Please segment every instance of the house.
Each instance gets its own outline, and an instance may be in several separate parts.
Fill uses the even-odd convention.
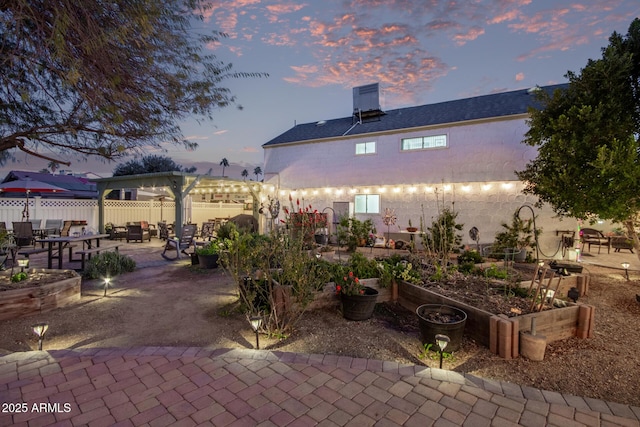
[[[69,199],[96,199],[98,195],[96,184],[92,182],[87,178],[66,174],[54,174],[26,171],[11,171],[6,176],[2,182],[3,183],[19,180],[29,180],[36,181],[62,188],[67,191],[59,192],[45,192],[41,193],[35,192],[31,192],[31,196],[40,196],[44,198]],[[24,193],[19,194],[7,192],[3,192],[0,197],[21,197]]]
[[[457,222],[464,224],[463,244],[476,244],[469,234],[473,226],[479,229],[479,242],[491,243],[502,222],[509,222],[514,212],[524,205],[533,206],[538,198],[521,193],[525,185],[517,179],[514,171],[523,169],[528,161],[536,157],[536,149],[522,143],[527,129],[528,108],[537,104],[535,94],[537,90],[552,91],[564,85],[539,87],[385,111],[380,108],[378,84],[353,88],[353,115],[345,117],[296,125],[264,144],[264,191],[286,204],[289,196],[334,217],[344,214],[354,215],[360,219],[372,218],[379,234],[390,232],[392,237],[401,237],[410,220],[418,228],[422,220],[426,229],[446,206],[458,213]],[[547,255],[557,249],[559,240],[556,231],[576,230],[577,222],[570,219],[558,220],[549,207],[541,209],[534,208],[537,228],[542,228],[541,243]],[[396,225],[387,226],[382,222],[385,209],[391,209],[397,217]],[[531,218],[531,209],[520,212],[523,219]]]

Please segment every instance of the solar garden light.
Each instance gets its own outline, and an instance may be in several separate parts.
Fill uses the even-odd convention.
[[[625,271],[625,275],[627,282],[629,279],[629,277],[628,270],[630,266],[631,265],[627,262],[626,262],[621,263],[621,264]]]
[[[104,295],[102,296],[106,297],[107,295],[107,290],[109,286],[111,279],[108,277],[104,279]]]
[[[449,336],[441,334],[437,334],[435,337],[436,342],[440,350],[440,359],[439,368],[442,369],[443,361],[443,354],[444,350],[447,346],[450,341],[450,340]]]
[[[27,268],[28,268],[29,263],[29,259],[27,258],[25,259],[20,259],[18,260],[18,264],[21,268],[21,272],[24,272],[24,269]]]
[[[251,316],[249,319],[251,326],[255,333],[256,337],[256,349],[259,349],[259,329],[261,326],[263,321],[262,316],[256,315],[258,316]]]
[[[42,352],[42,349],[44,338],[49,326],[47,323],[39,323],[32,326],[34,332],[38,337],[38,350]]]

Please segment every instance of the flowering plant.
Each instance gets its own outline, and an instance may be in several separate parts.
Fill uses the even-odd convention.
[[[294,236],[302,236],[303,241],[308,244],[313,242],[315,233],[318,228],[323,228],[327,226],[327,218],[326,214],[320,213],[310,205],[302,207],[299,199],[296,199],[296,205],[294,208],[293,200],[290,194],[289,197],[291,208],[283,207],[286,219],[281,219],[280,222],[287,225],[294,232]]]
[[[350,271],[347,276],[344,276],[342,281],[336,285],[336,294],[353,295],[363,295],[365,292],[364,286],[361,284],[360,280],[356,277],[352,271]]]

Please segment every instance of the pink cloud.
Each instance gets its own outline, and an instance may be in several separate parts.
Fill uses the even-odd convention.
[[[523,81],[525,78],[525,74],[521,72],[522,73],[517,73],[515,77],[515,80],[519,82],[519,81]]]
[[[291,3],[287,4],[266,5],[266,9],[270,12],[277,15],[282,14],[286,14],[296,12],[302,9],[307,6],[304,4],[298,4]]]
[[[480,27],[474,27],[469,29],[466,33],[462,34],[458,34],[454,36],[454,40],[458,46],[463,45],[468,42],[476,39],[485,33],[484,29]]]

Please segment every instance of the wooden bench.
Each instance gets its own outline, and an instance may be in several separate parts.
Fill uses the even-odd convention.
[[[109,251],[114,250],[117,254],[119,245],[117,244],[113,244],[111,245],[105,245],[81,250],[76,252],[76,253],[81,255],[81,269],[84,270],[85,268],[85,263],[87,259],[89,260],[91,259],[91,255],[95,253],[98,254],[103,251]]]

